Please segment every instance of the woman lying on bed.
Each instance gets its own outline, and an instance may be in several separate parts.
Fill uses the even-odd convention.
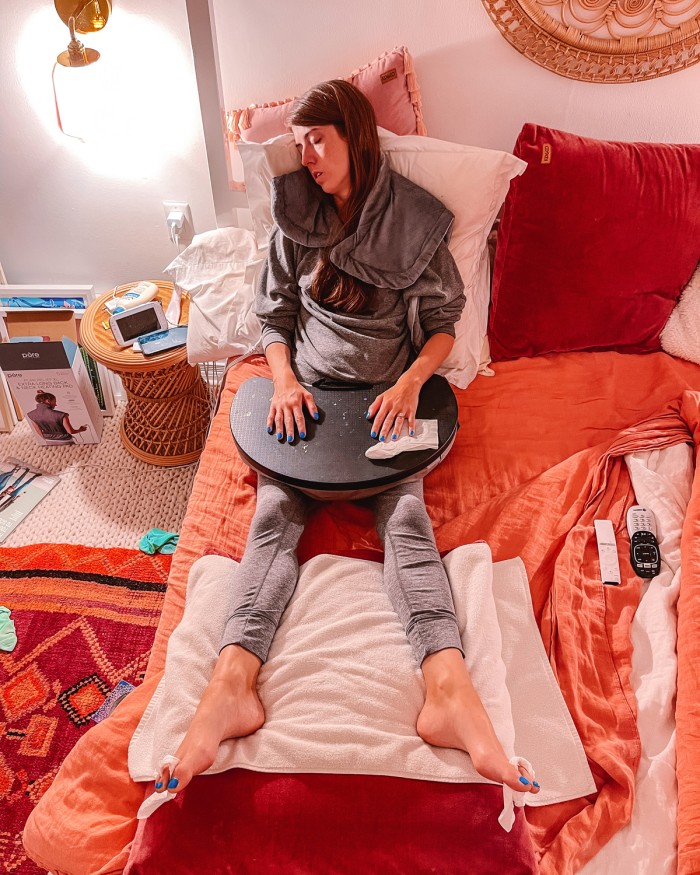
[[[368,408],[372,436],[381,441],[396,439],[405,426],[413,434],[420,389],[450,352],[464,302],[463,285],[445,240],[454,217],[436,198],[390,169],[381,154],[373,109],[362,93],[341,79],[315,86],[295,103],[290,121],[304,169],[273,180],[273,214],[276,221],[255,307],[263,326],[262,340],[275,384],[266,430],[280,440],[305,437],[304,407],[313,418],[319,417],[308,385],[321,378],[351,382],[394,382]],[[507,759],[467,672],[447,576],[437,551],[420,481],[397,484],[372,497],[377,529],[385,548],[384,583],[426,680],[426,700],[417,721],[417,733],[429,744],[467,751],[480,775],[518,791],[539,789]],[[302,492],[259,474],[256,511],[232,592],[231,609],[216,667],[189,729],[176,754],[179,764],[161,773],[155,789],[178,791],[213,763],[221,740],[252,734],[266,720],[256,687],[258,674],[298,578],[297,547],[311,499]],[[411,348],[407,323],[408,299],[417,298],[420,323],[427,340],[418,353]]]

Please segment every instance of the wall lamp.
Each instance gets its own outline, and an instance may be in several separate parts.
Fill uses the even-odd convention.
[[[98,32],[104,28],[111,12],[111,0],[54,0],[55,7],[61,20],[68,26],[71,39],[67,49],[58,55],[57,62],[65,67],[82,67],[93,63],[99,59],[100,55],[96,50],[85,47],[76,37],[76,33],[82,34]]]

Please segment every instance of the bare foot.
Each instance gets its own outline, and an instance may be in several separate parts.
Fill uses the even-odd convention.
[[[177,793],[186,787],[192,778],[209,768],[214,761],[220,744],[224,739],[241,737],[252,734],[263,725],[265,718],[264,711],[256,690],[257,675],[261,664],[259,659],[238,645],[230,645],[222,651],[216,665],[212,678],[203,695],[188,730],[175,755],[181,761],[174,767],[165,766],[156,780],[156,791]]]
[[[461,655],[456,649],[438,651],[425,659],[422,666],[427,686],[426,702],[417,720],[417,732],[424,741],[434,746],[463,750],[469,754],[477,772],[489,780],[505,784],[515,791],[539,793],[539,785],[533,782],[533,777],[510,763],[496,735],[491,722],[472,683]]]

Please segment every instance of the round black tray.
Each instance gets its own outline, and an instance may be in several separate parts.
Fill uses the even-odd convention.
[[[317,422],[305,411],[306,436],[302,441],[296,433],[292,444],[267,433],[266,424],[273,388],[272,380],[259,377],[250,378],[241,385],[231,406],[230,423],[234,441],[242,458],[254,469],[274,479],[299,487],[313,490],[354,491],[387,485],[402,480],[427,468],[442,455],[452,442],[459,426],[457,401],[449,384],[442,376],[434,375],[422,386],[416,418],[438,420],[439,445],[437,449],[404,452],[389,459],[371,460],[364,453],[377,440],[370,437],[371,423],[365,418],[368,407],[377,395],[390,387],[392,383],[383,383],[372,386],[352,384],[342,387],[310,387],[320,415]]]

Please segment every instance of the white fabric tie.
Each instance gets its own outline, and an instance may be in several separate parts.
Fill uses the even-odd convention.
[[[380,459],[393,457],[403,452],[427,449],[437,449],[439,445],[438,436],[438,420],[424,420],[418,419],[415,423],[415,436],[409,436],[407,424],[405,422],[398,438],[394,441],[389,437],[386,441],[374,443],[365,453],[366,457],[372,459]]]
[[[137,819],[146,819],[160,807],[167,802],[175,798],[176,794],[167,790],[163,792],[154,791],[150,796],[146,797],[137,812]],[[170,766],[170,774],[172,777],[172,771],[180,762],[179,758],[169,755],[163,758],[162,762],[161,769],[166,766]]]
[[[506,832],[510,832],[513,826],[515,818],[514,806],[524,807],[525,803],[525,795],[527,791],[521,792],[515,791],[505,784],[503,784],[503,793],[504,807],[498,819],[499,824]],[[527,770],[531,776],[531,780],[535,781],[535,772],[528,760],[521,757],[515,756],[508,761],[517,768],[521,766]]]

